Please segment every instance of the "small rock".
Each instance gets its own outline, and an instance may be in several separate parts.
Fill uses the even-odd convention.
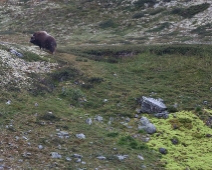
[[[87,120],[86,118],[86,123],[90,125],[92,124],[92,120],[93,119],[89,118]]]
[[[69,138],[69,133],[65,131],[59,131],[61,132],[57,133],[58,137],[62,139],[65,138]]]
[[[8,105],[12,104],[11,103],[11,101],[9,100],[5,103]]]
[[[163,148],[159,148],[159,152],[162,154],[167,154],[167,149]]]
[[[84,134],[80,133],[82,134],[76,134],[76,137],[80,139],[85,139],[86,138]]]
[[[131,119],[128,117],[124,120],[127,122],[130,122]]]
[[[97,116],[94,118],[98,121],[103,121],[103,117],[99,116]]]
[[[51,157],[54,158],[59,159],[57,158],[62,158],[62,156],[56,152],[51,152]]]
[[[11,53],[16,55],[18,57],[22,57],[24,56],[20,53],[13,49],[10,50]]]
[[[137,118],[140,116],[137,114],[136,113],[134,117]]]
[[[138,126],[139,131],[140,130],[144,129],[146,132],[147,133],[152,134],[156,132],[156,128],[155,125],[154,125],[151,123],[150,123],[145,126]]]
[[[4,160],[5,159],[1,159],[0,157],[0,162],[3,162]]]
[[[39,150],[40,149],[43,149],[43,146],[42,145],[38,145]]]
[[[141,160],[144,160],[144,158],[140,155],[136,156]]]
[[[121,161],[127,158],[129,156],[127,155],[117,155],[117,158]]]
[[[74,154],[73,157],[76,158],[82,158],[83,156],[78,154]]]
[[[104,99],[103,102],[108,102],[108,99]]]
[[[76,161],[78,163],[82,161],[79,157]]]
[[[23,139],[28,140],[28,138],[24,136],[22,136]]]
[[[145,126],[150,123],[148,118],[144,117],[143,116],[140,120],[140,122],[143,123],[141,124]]]
[[[172,144],[177,145],[179,143],[178,139],[171,139]]]
[[[159,113],[154,114],[154,116],[158,118],[162,118],[167,119],[169,116],[167,111],[163,111],[165,112]]]
[[[106,157],[102,156],[98,156],[97,159],[104,160],[106,160]]]
[[[72,159],[70,157],[66,157],[66,159],[67,161],[71,161]]]
[[[212,137],[212,135],[210,134],[206,134],[206,137]]]

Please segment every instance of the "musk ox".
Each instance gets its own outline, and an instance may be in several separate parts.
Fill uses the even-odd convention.
[[[32,44],[39,46],[41,50],[42,49],[46,49],[50,51],[52,55],[53,53],[54,55],[57,45],[55,39],[55,38],[50,35],[45,31],[39,31],[35,32],[32,36],[30,40],[30,43],[34,43]]]

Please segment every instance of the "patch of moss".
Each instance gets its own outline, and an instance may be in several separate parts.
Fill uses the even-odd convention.
[[[123,136],[125,137],[121,137],[118,142],[119,145],[124,145],[130,148],[131,149],[138,149],[143,150],[141,149],[146,149],[149,147],[145,144],[147,143],[140,143],[133,138],[134,137],[128,136]]]
[[[168,153],[162,156],[162,161],[167,163],[166,165],[166,169],[176,170],[188,168],[191,169],[212,169],[211,159],[212,145],[212,138],[206,137],[206,134],[212,134],[212,129],[206,126],[203,121],[198,118],[194,113],[187,111],[176,112],[176,117],[170,115],[168,119],[160,120],[156,118],[151,118],[151,122],[156,125],[158,133],[155,133],[147,144],[148,145],[158,151],[158,148],[162,147],[167,149]],[[177,123],[181,127],[178,129],[172,130],[173,123]],[[172,139],[176,139],[180,142],[176,145],[172,143]],[[192,124],[192,129],[190,126]],[[188,127],[189,124],[189,128]]]

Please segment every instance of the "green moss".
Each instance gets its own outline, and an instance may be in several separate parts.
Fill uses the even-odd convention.
[[[173,170],[177,170],[184,169],[187,167],[191,169],[212,169],[211,161],[212,143],[212,138],[206,137],[206,134],[212,134],[212,130],[208,127],[195,115],[191,112],[185,111],[175,113],[177,114],[175,119],[172,114],[168,119],[158,121],[158,118],[151,118],[151,122],[155,124],[157,128],[158,133],[154,134],[150,141],[147,144],[152,147],[158,152],[158,148],[163,147],[167,149],[168,153],[162,157],[162,161],[166,162],[166,169]],[[180,124],[180,128],[173,130],[172,125],[173,127],[173,122]],[[171,141],[172,139],[176,139],[179,141],[178,145],[174,145]],[[188,127],[189,124],[189,129]],[[192,124],[192,129],[191,127]]]

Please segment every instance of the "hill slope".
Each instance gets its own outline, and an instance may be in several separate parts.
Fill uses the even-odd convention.
[[[210,156],[212,135],[211,129],[212,125],[211,114],[212,61],[211,56],[212,51],[210,45],[186,45],[184,44],[210,43],[210,34],[211,25],[210,20],[211,2],[197,1],[165,0],[161,1],[153,0],[115,0],[111,1],[99,0],[80,0],[76,1],[66,0],[19,0],[1,0],[0,13],[0,108],[0,148],[0,169],[103,169],[124,169],[145,169],[150,170],[177,169],[194,169],[196,165],[200,169],[212,169]],[[159,119],[144,113],[140,114],[140,96],[145,96],[163,99],[170,113],[169,118],[165,119]],[[38,47],[32,46],[29,42],[31,34],[38,30],[45,30],[56,38],[58,47],[55,55],[50,55],[45,51],[40,51]],[[140,120],[142,116],[148,117],[150,121],[156,125],[157,130],[155,134],[151,135],[138,128],[142,125]],[[162,147],[167,149],[168,153],[163,155],[158,150]],[[168,45],[150,45],[163,43]]]
[[[66,0],[62,1],[37,1],[33,0],[23,1],[13,0],[15,1],[7,1],[7,3],[2,3],[0,11],[1,15],[1,29],[0,33],[2,37],[8,34],[14,34],[21,33],[22,37],[37,30],[45,30],[55,35],[60,42],[60,44],[104,44],[122,44],[137,43],[141,44],[170,43],[187,43],[191,44],[204,43],[210,43],[211,39],[211,16],[210,14],[212,9],[211,5],[211,1],[198,0],[194,1],[168,0],[159,1],[153,0],[138,0],[134,1],[128,0],[123,1],[117,0],[111,1],[91,0],[80,0],[75,2]]]

